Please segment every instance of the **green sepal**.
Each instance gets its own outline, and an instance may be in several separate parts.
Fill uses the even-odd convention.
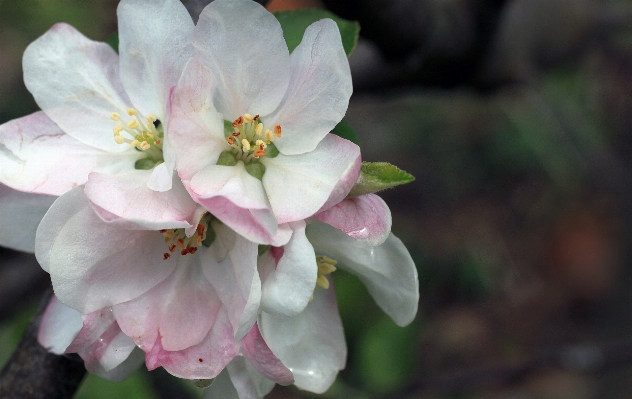
[[[271,142],[269,145],[268,143],[265,149],[266,154],[265,156],[269,158],[276,158],[274,157],[278,156],[279,152],[278,148]]]
[[[359,145],[359,139],[355,131],[351,126],[346,120],[342,119],[333,129],[331,133],[348,140],[358,145]]]
[[[233,166],[237,164],[238,160],[236,154],[230,150],[224,150],[220,155],[217,162],[217,165],[229,166]]]
[[[225,137],[227,137],[231,135],[235,131],[232,125],[232,122],[225,120],[224,121],[224,133]]]
[[[112,47],[115,51],[117,54],[119,51],[119,38],[118,31],[116,31],[106,39],[106,43]]]
[[[248,174],[260,180],[262,180],[262,178],[265,173],[266,168],[265,167],[262,163],[258,162],[250,162],[245,164],[245,168]]]
[[[356,46],[360,29],[358,22],[345,20],[328,11],[320,9],[300,9],[298,10],[284,11],[273,13],[281,25],[288,49],[291,53],[300,43],[307,27],[313,23],[324,18],[329,18],[337,23],[341,36],[343,47],[348,57],[352,53]]]
[[[140,159],[135,162],[135,169],[140,170],[150,170],[156,166],[158,162],[152,158],[151,157],[147,157],[147,158]]]
[[[272,245],[258,245],[258,256],[262,256],[267,251],[268,251],[271,246]]]
[[[353,197],[378,192],[382,190],[411,182],[415,180],[414,176],[406,172],[391,164],[384,162],[363,162],[361,168],[360,174],[357,181],[348,196]]]

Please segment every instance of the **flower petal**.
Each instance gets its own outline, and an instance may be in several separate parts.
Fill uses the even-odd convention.
[[[413,261],[403,243],[391,233],[384,243],[375,247],[356,241],[335,228],[326,224],[317,222],[309,225],[307,229],[307,236],[318,253],[322,253],[336,259],[339,267],[357,275],[361,279],[376,302],[399,326],[407,325],[413,320],[417,312],[419,297],[419,284],[417,272]]]
[[[194,24],[185,7],[178,0],[122,0],[117,8],[121,78],[133,104],[143,115],[152,114],[164,119],[170,88],[175,86],[186,62],[193,54],[193,48],[188,40],[194,28]]]
[[[314,298],[301,314],[291,317],[277,316],[266,313],[262,313],[260,320],[261,331],[269,347],[290,370],[294,376],[296,387],[318,393],[323,393],[329,388],[335,379],[338,371],[344,368],[346,360],[347,349],[333,286],[328,289],[315,289]]]
[[[290,58],[281,27],[277,19],[260,5],[248,0],[216,0],[204,9],[200,16],[192,38],[196,51],[202,62],[212,70],[216,79],[217,89],[214,95],[214,103],[224,118],[231,121],[246,113],[266,115],[274,110],[282,99],[290,79]]]
[[[305,219],[312,216],[325,204],[332,193],[338,187],[338,183],[342,178],[346,179],[350,172],[354,170],[360,157],[360,150],[358,146],[346,140],[330,134],[323,139],[314,151],[305,154],[288,156],[280,154],[274,158],[262,158],[262,162],[267,168],[262,180],[273,211],[279,223],[291,222]]]
[[[246,358],[239,356],[233,359],[227,366],[227,370],[230,376],[230,381],[238,393],[240,399],[262,399],[275,387],[275,382],[266,378],[256,370]],[[224,396],[215,396],[219,398],[224,398]],[[214,398],[212,396],[208,398]]]
[[[206,336],[214,322],[219,309],[222,304],[213,287],[204,275],[202,269],[207,267],[212,268],[217,266],[209,249],[201,246],[197,253],[183,256],[176,253],[172,256],[178,263],[172,275],[137,299],[114,306],[114,313],[123,331],[132,338],[140,348],[147,352],[151,350],[159,336],[162,348],[167,351],[178,351],[200,343]]]
[[[201,65],[195,56],[188,63],[178,84],[171,93],[171,116],[168,128],[169,133],[166,137],[166,142],[173,150],[176,160],[176,168],[181,178],[186,181],[190,180],[193,175],[205,167],[216,164],[221,152],[227,148],[222,117],[218,114],[213,105],[211,96],[213,91],[213,79],[212,72],[207,68]]]
[[[87,348],[78,352],[84,361],[87,370],[108,379],[116,381],[120,381],[128,377],[142,362],[142,357],[133,354],[136,348],[132,339],[121,332],[115,321],[94,343]]]
[[[208,379],[215,378],[238,353],[238,346],[233,336],[233,329],[225,309],[221,308],[213,326],[203,341],[196,345],[180,351],[171,352],[163,349],[159,339],[150,352],[146,354],[147,369],[152,370],[160,366],[164,367],[168,372],[177,377],[191,379]]]
[[[384,201],[378,196],[374,194],[370,194],[346,199],[333,207],[323,212],[316,214],[315,218],[336,228],[356,240],[372,246],[376,246],[382,244],[390,234],[392,221],[390,210]]]
[[[242,162],[238,162],[235,166],[210,165],[193,176],[189,184],[189,191],[195,199],[215,216],[239,234],[252,241],[263,244],[270,244],[277,232],[277,223],[270,209],[261,181],[248,174]]]
[[[258,325],[256,323],[242,341],[242,350],[244,354],[253,368],[266,378],[282,385],[290,385],[295,381],[291,371],[278,359],[270,349],[260,332]]]
[[[82,315],[77,311],[63,304],[53,295],[43,315],[38,334],[38,342],[50,352],[58,355],[63,354],[79,333],[83,325]]]
[[[114,122],[109,118],[112,112],[124,112],[130,103],[121,83],[119,73],[118,56],[110,46],[105,43],[95,42],[88,39],[71,26],[63,23],[58,23],[27,47],[23,58],[24,80],[27,88],[33,95],[38,105],[64,132],[87,145],[111,152],[121,152],[127,149],[114,141],[112,133]]]
[[[122,153],[111,153],[87,145],[66,134],[43,112],[39,112],[8,122],[0,126],[0,158],[2,165],[0,172],[0,181],[18,190],[51,195],[60,195],[87,181],[88,173],[95,171],[113,173],[134,168],[134,163],[139,157],[135,151],[129,151]]]
[[[214,287],[222,302],[227,309],[229,317],[235,331],[235,339],[240,339],[250,331],[257,318],[261,293],[261,283],[256,265],[258,250],[258,245],[240,236],[223,224],[214,222],[212,226],[218,236],[211,246],[211,250],[215,255],[214,262],[206,262],[203,267],[204,274]]]
[[[94,344],[108,330],[116,323],[111,307],[107,307],[93,312],[86,315],[82,315],[82,327],[79,333],[68,347],[66,351],[70,353],[79,352],[88,348]]]
[[[330,19],[323,19],[312,24],[306,29],[301,44],[291,53],[291,79],[286,93],[278,108],[270,115],[263,118],[263,122],[273,126],[278,125],[282,126],[283,137],[275,143],[280,152],[286,155],[300,154],[314,150],[320,141],[340,122],[346,113],[350,97],[353,91],[349,64],[336,23]]]
[[[0,220],[2,220],[2,228],[0,228],[0,246],[2,246],[25,252],[34,252],[36,231],[41,220],[56,198],[51,196],[26,193],[14,190],[4,185],[0,184]]]
[[[105,307],[128,301],[141,295],[166,278],[176,265],[174,259],[162,260],[166,247],[162,235],[156,231],[123,230],[101,220],[93,210],[81,187],[77,187],[59,198],[53,205],[40,224],[36,238],[36,255],[41,265],[50,272],[55,293],[62,302],[86,314]]]
[[[105,221],[116,223],[132,223],[144,229],[160,229],[183,228],[189,227],[191,219],[196,208],[196,204],[190,197],[178,178],[174,176],[173,188],[165,192],[154,191],[147,187],[147,182],[152,172],[148,170],[132,170],[116,175],[109,175],[97,173],[90,174],[89,179],[85,186],[84,192],[90,201],[96,206],[95,210]]]
[[[263,311],[270,313],[291,316],[298,314],[304,309],[313,293],[317,278],[317,267],[314,249],[305,235],[305,221],[291,223],[293,234],[289,242],[283,247],[284,251],[275,268],[272,272],[262,272],[265,278],[262,282],[262,289],[261,306]]]

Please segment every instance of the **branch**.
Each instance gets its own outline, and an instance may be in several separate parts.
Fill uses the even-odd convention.
[[[74,395],[86,373],[83,361],[76,355],[64,355],[60,356],[50,353],[37,342],[37,336],[42,316],[52,295],[52,288],[45,295],[34,319],[27,329],[16,349],[0,373],[0,397],[4,399],[70,399]]]

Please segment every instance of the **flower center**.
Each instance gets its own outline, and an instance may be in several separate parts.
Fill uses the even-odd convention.
[[[270,150],[268,147],[276,138],[280,138],[282,134],[282,130],[280,125],[276,125],[273,130],[265,129],[263,124],[259,119],[259,115],[244,114],[231,123],[234,132],[229,134],[226,140],[229,146],[232,147],[237,159],[247,163],[253,160],[267,155]]]
[[[164,236],[164,240],[167,245],[169,252],[165,252],[162,259],[166,260],[170,258],[172,253],[179,249],[181,255],[194,254],[200,245],[210,246],[216,236],[214,231],[210,225],[212,217],[211,215],[207,213],[202,218],[196,228],[195,232],[188,238],[184,228],[176,229],[165,229],[158,231]]]
[[[160,163],[164,162],[162,147],[163,147],[164,131],[161,123],[154,115],[150,114],[143,120],[136,109],[132,108],[127,108],[127,114],[130,118],[126,121],[123,121],[120,114],[116,112],[111,113],[111,117],[116,123],[113,129],[115,142],[119,144],[127,144],[133,148],[146,154],[146,157],[141,159],[136,162],[136,169],[148,170]]]

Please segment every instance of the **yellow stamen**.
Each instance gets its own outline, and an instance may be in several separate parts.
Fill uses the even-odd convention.
[[[262,123],[258,123],[255,130],[257,136],[261,136],[262,134],[263,129],[263,125]]]
[[[251,123],[253,120],[253,116],[247,113],[243,115],[243,119],[245,123]]]
[[[130,120],[127,124],[131,129],[136,129],[140,126],[139,125],[138,121],[134,120]]]
[[[274,128],[274,132],[277,137],[280,138],[282,135],[282,130],[280,125],[276,125]]]
[[[318,277],[317,281],[317,285],[325,289],[328,289],[330,285],[329,282],[329,280],[323,275],[322,275]]]
[[[271,142],[274,141],[274,137],[272,132],[268,129],[267,129],[264,134],[264,137],[267,142]]]
[[[116,112],[112,112],[110,116],[112,120],[117,121],[120,119],[120,114]]]
[[[249,151],[250,149],[250,144],[248,140],[244,139],[242,139],[242,144],[244,151]]]
[[[128,107],[127,112],[129,116],[133,116],[138,115],[138,111],[136,109],[132,108],[129,108]]]

